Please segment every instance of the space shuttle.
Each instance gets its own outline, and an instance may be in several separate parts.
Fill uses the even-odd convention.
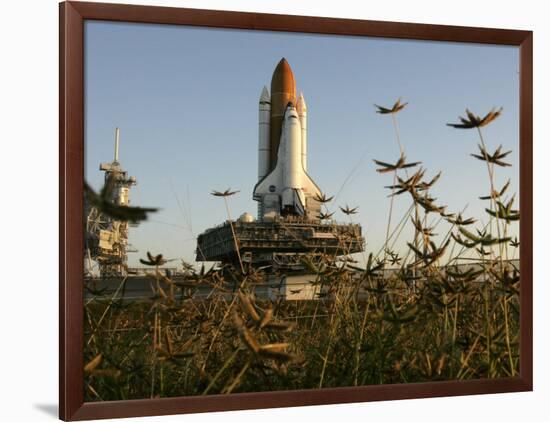
[[[259,101],[259,136],[258,159],[258,181],[254,188],[253,199],[258,201],[258,220],[267,221],[291,215],[317,220],[321,205],[315,198],[322,193],[307,172],[307,109],[303,94],[296,98],[296,86],[293,73],[287,61],[283,58],[278,64],[273,74],[271,82],[271,94],[264,86]]]

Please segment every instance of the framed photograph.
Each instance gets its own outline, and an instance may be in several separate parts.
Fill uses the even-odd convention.
[[[60,4],[60,419],[77,420],[476,394],[531,391],[532,381],[532,32],[525,31],[110,4],[66,2]]]

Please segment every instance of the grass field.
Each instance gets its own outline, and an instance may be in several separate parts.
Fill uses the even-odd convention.
[[[104,299],[96,299],[85,308],[86,400],[109,400],[274,390],[314,388],[436,380],[509,377],[518,373],[519,298],[517,277],[501,280],[488,271],[489,281],[474,281],[481,275],[475,270],[445,276],[437,272],[410,288],[397,277],[389,279],[328,265],[317,277],[326,287],[326,297],[313,301],[256,301],[247,292],[247,278],[243,277],[239,295],[228,296],[215,271],[200,276],[200,283],[217,285],[221,292],[201,301],[170,294],[171,285],[165,280],[159,283],[160,294],[149,303]]]

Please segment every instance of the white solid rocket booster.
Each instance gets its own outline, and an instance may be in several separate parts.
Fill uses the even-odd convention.
[[[258,180],[260,180],[268,173],[269,169],[270,141],[270,121],[271,99],[267,87],[264,86],[259,101],[259,133],[258,156]]]
[[[307,173],[307,108],[306,103],[304,97],[301,92],[297,102],[297,109],[298,115],[300,122],[301,127],[302,147],[301,156],[302,154],[302,162],[303,168]]]

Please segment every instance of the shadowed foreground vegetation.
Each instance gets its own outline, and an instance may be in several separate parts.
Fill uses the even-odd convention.
[[[88,400],[107,400],[239,392],[330,387],[437,380],[506,377],[518,373],[518,280],[507,280],[504,285],[495,278],[489,284],[472,282],[472,273],[445,277],[435,274],[413,293],[406,289],[389,288],[390,283],[368,276],[364,284],[369,293],[363,301],[356,300],[353,291],[359,286],[345,269],[321,277],[335,289],[335,300],[257,303],[244,293],[231,301],[221,296],[202,301],[185,300],[171,303],[169,298],[158,297],[152,307],[150,303],[118,302],[95,303],[86,308],[86,362],[86,395]],[[204,277],[204,281],[216,277],[213,273]]]
[[[474,158],[484,162],[488,171],[488,195],[479,199],[487,203],[487,221],[482,224],[459,213],[450,212],[429,194],[440,175],[427,179],[420,162],[407,162],[399,137],[396,116],[406,105],[398,102],[392,107],[378,107],[378,113],[391,115],[399,149],[399,158],[389,163],[377,160],[378,172],[392,176],[386,241],[379,253],[369,253],[366,265],[360,265],[342,250],[343,259],[320,254],[303,261],[317,290],[317,300],[293,301],[260,299],[254,295],[254,286],[262,281],[264,274],[242,263],[204,271],[185,266],[185,276],[175,279],[159,270],[163,257],[150,255],[143,263],[151,266],[151,279],[154,295],[149,302],[123,301],[124,280],[114,295],[95,290],[85,306],[85,395],[87,401],[112,400],[365,385],[516,376],[519,370],[519,270],[511,265],[520,243],[509,236],[510,226],[519,220],[519,211],[513,208],[514,196],[507,196],[508,183],[498,188],[494,169],[509,166],[504,160],[509,153],[498,148],[490,154],[480,129],[499,117],[501,111],[492,111],[482,118],[470,112],[451,127],[477,130],[480,142]],[[392,219],[393,200],[401,196],[409,198],[411,205],[406,215]],[[330,210],[325,206],[331,199],[323,195],[318,200],[326,207],[318,218],[331,225]],[[413,239],[399,239],[405,224],[413,225]],[[450,225],[448,232],[435,235],[434,229],[443,220]],[[207,298],[193,299],[194,292],[207,286],[210,292]],[[392,246],[399,240],[408,250],[400,255]],[[350,217],[358,211],[346,205],[340,210]],[[471,266],[458,266],[467,257]]]

